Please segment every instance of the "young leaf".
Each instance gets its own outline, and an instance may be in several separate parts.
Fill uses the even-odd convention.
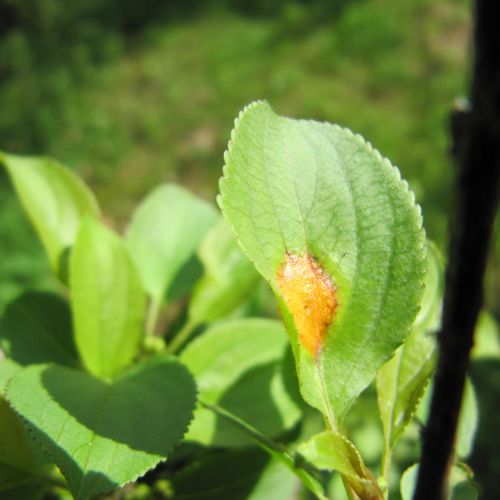
[[[418,311],[425,268],[424,237],[420,212],[408,187],[395,168],[359,136],[337,126],[312,121],[294,120],[277,116],[265,102],[258,102],[247,107],[241,114],[232,133],[220,188],[219,203],[245,251],[274,291],[287,326],[295,357],[303,397],[327,416],[333,427],[339,424],[360,392],[369,384],[380,367],[405,339]]]
[[[138,274],[123,242],[119,237],[96,221],[89,218],[82,222],[70,260],[71,303],[73,315],[76,343],[83,362],[87,369],[95,375],[106,378],[113,377],[132,361],[138,352],[143,330],[146,300]]]
[[[328,431],[316,435],[298,447],[297,451],[310,463],[319,469],[328,470],[334,470],[340,473],[345,479],[348,484],[361,499],[383,499],[384,497],[375,479],[369,470],[363,462],[359,453],[353,444],[342,435],[335,432]]]
[[[278,435],[295,424],[300,417],[300,410],[286,391],[281,370],[281,362],[287,346],[286,334],[281,324],[277,321],[262,319],[242,319],[229,321],[213,326],[186,347],[180,358],[195,377],[199,392],[199,398],[205,402],[219,404],[263,433],[270,436]],[[237,446],[248,445],[248,440],[244,434],[217,417],[214,413],[203,408],[198,408],[188,433],[186,439],[219,446]]]
[[[72,332],[70,311],[67,303],[62,299],[54,294],[39,292],[26,292],[8,305],[0,322],[0,346],[11,359],[22,365],[53,362],[63,365],[74,366],[79,362]]]
[[[144,287],[157,307],[163,300],[176,275],[180,270],[193,256],[198,246],[208,229],[212,226],[216,219],[216,212],[210,205],[178,186],[165,184],[155,189],[142,203],[135,212],[127,231],[126,237],[127,245],[136,264],[142,279]]]
[[[138,365],[111,383],[94,378],[86,373],[55,365],[32,365],[16,373],[9,384],[7,398],[17,412],[21,414],[33,436],[54,460],[67,480],[70,490],[76,499],[85,500],[99,493],[104,493],[135,479],[167,457],[174,445],[183,435],[191,418],[195,402],[195,386],[191,377],[185,368],[173,359],[160,356]]]
[[[70,170],[52,159],[36,157],[23,157],[0,152],[0,163],[5,166],[11,178],[19,198],[27,214],[34,226],[47,252],[52,267],[57,274],[64,277],[66,252],[73,245],[80,222],[84,215],[99,216],[99,207],[92,193],[79,177]]]
[[[231,313],[246,300],[250,297],[255,290],[259,276],[250,260],[244,255],[238,245],[234,236],[225,220],[221,219],[217,225],[208,232],[199,249],[199,257],[203,264],[205,271],[203,276],[196,286],[190,301],[189,308],[190,320],[196,324],[215,321]]]
[[[442,276],[443,270],[439,254],[433,244],[428,244],[428,261],[425,292],[423,298],[421,308],[413,326],[413,331],[402,346],[397,351],[393,358],[382,367],[377,376],[377,390],[379,410],[383,424],[385,441],[385,460],[415,413],[418,404],[435,366],[436,342],[434,336],[430,334],[435,332],[439,325],[443,284]]]
[[[379,410],[384,430],[385,449],[387,454],[394,447],[412,418],[414,414],[436,364],[436,342],[434,337],[425,332],[413,331],[394,356],[380,371],[377,377],[377,389]]]

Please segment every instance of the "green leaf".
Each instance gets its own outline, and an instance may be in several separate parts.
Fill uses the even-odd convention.
[[[286,334],[281,324],[275,320],[257,319],[240,319],[225,322],[213,326],[187,346],[180,358],[196,379],[200,399],[208,403],[218,403],[229,411],[253,426],[265,435],[274,436],[295,425],[301,416],[300,409],[287,392],[283,378],[282,362],[287,346]],[[203,408],[198,408],[186,438],[206,444],[225,446],[236,446],[249,445],[246,436],[211,412]]]
[[[473,482],[469,480],[464,480],[456,483],[453,487],[451,496],[452,500],[477,500],[479,497],[479,489],[477,485]]]
[[[473,348],[470,356],[475,359],[484,358],[488,357],[498,359],[500,358],[500,334],[498,326],[493,316],[486,311],[481,311],[475,328],[474,343]]]
[[[246,253],[274,291],[287,326],[293,349],[303,397],[327,416],[332,426],[339,424],[359,394],[373,379],[377,371],[408,335],[420,303],[425,267],[424,238],[420,211],[397,170],[360,137],[347,130],[330,124],[284,118],[274,114],[267,103],[259,102],[247,107],[240,115],[233,130],[220,187],[219,203]]]
[[[0,394],[4,394],[7,384],[10,379],[17,371],[21,369],[21,366],[9,359],[0,359]]]
[[[500,446],[500,435],[498,423],[498,405],[500,390],[500,358],[488,358],[473,361],[470,365],[469,372],[473,382],[478,400],[478,404],[481,414],[475,442],[474,451],[472,460],[474,465],[479,469],[478,479],[483,493],[481,498],[486,499],[498,497],[499,486],[498,477],[498,461]]]
[[[342,428],[341,433],[357,446],[356,447],[366,464],[370,467],[376,468],[383,453],[384,443],[383,431],[378,413],[377,396],[374,384],[371,384],[358,399],[346,419]],[[323,427],[314,433],[308,436],[309,437],[324,430],[324,422]]]
[[[245,500],[268,500],[271,498],[278,500],[288,500],[296,496],[298,482],[295,474],[280,461],[273,457],[266,467],[261,475],[257,484],[255,484],[251,493]]]
[[[210,205],[178,186],[166,184],[157,188],[143,201],[134,214],[126,235],[127,245],[140,273],[145,289],[152,298],[154,303],[158,305],[163,301],[174,279],[183,266],[191,259],[208,229],[212,226],[216,219],[216,212]]]
[[[377,377],[377,385],[378,405],[384,431],[385,450],[386,454],[392,450],[415,414],[416,409],[435,367],[437,351],[435,339],[431,334],[416,331],[412,332],[404,344],[399,349],[394,356],[380,371]]]
[[[31,445],[25,430],[19,418],[12,410],[2,396],[0,397],[0,490],[10,488],[29,479],[31,473],[35,470],[37,463],[36,457],[33,452]]]
[[[115,375],[131,362],[138,353],[143,331],[146,299],[138,274],[122,240],[112,232],[93,219],[85,219],[81,225],[71,257],[70,266],[71,299],[76,343],[83,363],[90,372],[98,376],[109,378]]]
[[[225,220],[221,219],[217,225],[209,231],[202,243],[198,253],[204,267],[204,274],[194,290],[189,306],[189,315],[192,322],[199,324],[206,322],[212,322],[226,316],[234,311],[254,293],[259,277],[252,262],[241,251],[234,236]]]
[[[403,500],[413,500],[413,494],[415,489],[418,476],[419,464],[414,464],[405,471],[402,476],[400,482],[400,487],[401,495]]]
[[[457,432],[455,451],[458,456],[462,458],[467,458],[471,453],[473,449],[474,441],[478,425],[479,413],[477,398],[472,384],[470,378],[467,377],[465,384],[464,391]]]
[[[453,465],[451,469],[449,484],[450,493],[448,497],[449,500],[477,500],[478,496],[478,491],[472,480],[468,471],[463,468],[456,465]],[[402,500],[412,500],[418,476],[419,464],[414,464],[403,473],[400,483],[400,488]]]
[[[34,437],[53,459],[67,480],[70,490],[76,499],[87,499],[99,493],[104,493],[135,479],[167,457],[174,445],[183,435],[191,418],[195,402],[195,386],[191,377],[185,368],[173,359],[158,356],[138,365],[110,384],[85,373],[56,365],[38,365],[25,368],[17,373],[11,380],[7,393],[8,400],[22,417]]]
[[[11,178],[19,198],[27,214],[34,226],[46,250],[52,267],[57,274],[64,278],[66,254],[73,244],[76,236],[81,219],[85,215],[99,216],[99,207],[92,193],[79,177],[70,170],[52,159],[37,157],[27,157],[12,155],[0,152],[0,161],[6,168]]]
[[[39,292],[26,292],[8,305],[0,322],[0,346],[11,359],[22,365],[52,362],[64,365],[75,366],[78,362],[78,358],[72,332],[70,311],[67,303],[62,299],[54,294]]]
[[[166,297],[167,302],[172,302],[189,294],[193,289],[202,276],[203,272],[203,268],[202,264],[196,255],[194,255],[184,264],[174,278],[171,284]]]
[[[4,397],[7,385],[12,376],[21,369],[20,365],[8,359],[0,360],[0,484],[1,498],[16,498],[15,494],[19,487],[23,489],[36,481],[35,475],[38,467],[46,463],[46,459],[29,437],[19,417],[10,407]],[[29,497],[20,495],[17,498],[27,498]]]
[[[440,326],[441,320],[442,301],[444,290],[444,263],[442,255],[435,244],[431,241],[427,239],[427,270],[425,280],[425,287],[421,302],[420,308],[412,328],[413,331],[417,330],[421,332],[437,332]]]
[[[459,420],[456,434],[455,451],[456,455],[462,458],[469,456],[472,450],[476,432],[478,427],[479,413],[477,399],[474,389],[469,377],[467,377],[465,383]],[[428,421],[433,389],[432,383],[426,390],[419,405],[417,412],[419,420],[424,423]]]
[[[293,494],[297,487],[297,477],[278,460],[270,458],[268,454],[261,450],[252,448],[237,450],[215,451],[197,460],[186,468],[175,474],[172,480],[172,487],[176,500],[201,498],[205,500],[218,500],[222,499],[241,500],[286,500],[292,498]]]
[[[349,485],[360,498],[380,499],[384,498],[375,479],[364,463],[359,453],[353,444],[342,435],[336,432],[326,431],[313,437],[298,447],[297,451],[310,463],[319,469],[335,471],[339,472],[347,481]]]
[[[428,261],[425,291],[422,302],[422,306],[415,321],[412,332],[405,342],[396,352],[393,358],[382,367],[377,376],[377,390],[379,410],[384,430],[386,460],[391,450],[395,445],[413,416],[431,375],[434,370],[436,361],[436,342],[433,333],[439,327],[443,286],[443,268],[438,252],[431,243],[428,247]]]

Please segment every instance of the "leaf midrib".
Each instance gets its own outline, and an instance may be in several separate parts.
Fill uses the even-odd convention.
[[[401,351],[397,353],[398,358],[397,361],[396,374],[394,386],[393,391],[393,395],[389,418],[389,426],[386,438],[387,443],[386,444],[387,447],[390,448],[392,444],[393,429],[394,423],[394,418],[396,406],[396,402],[400,391],[398,390],[400,375],[400,370],[403,356],[404,352],[404,345]]]
[[[95,430],[88,429],[91,431],[91,436],[87,443],[88,450],[85,462],[81,470],[82,472],[79,489],[76,498],[79,499],[83,486],[85,482],[85,478],[87,474],[91,453],[93,449],[93,444],[96,439],[97,432],[106,412],[107,408],[109,404],[109,396],[112,389],[111,385],[106,384],[103,393],[101,405],[99,405],[101,411],[97,413],[99,416],[95,426]],[[67,416],[71,416],[69,412]],[[117,443],[113,441],[115,445]]]

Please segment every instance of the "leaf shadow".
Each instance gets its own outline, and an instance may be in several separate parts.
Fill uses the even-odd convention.
[[[489,357],[475,360],[471,363],[470,374],[478,397],[480,424],[478,428],[473,452],[469,460],[478,482],[481,486],[481,498],[500,498],[500,485],[498,479],[500,475],[500,463],[498,452],[500,448],[500,434],[498,430],[498,395],[500,391],[500,358]]]
[[[246,372],[232,385],[228,388],[219,400],[218,405],[241,419],[266,435],[275,436],[284,432],[285,420],[280,410],[273,394],[273,384],[279,364],[273,362],[258,366]],[[238,428],[221,418],[217,416],[213,438],[213,444],[223,446],[227,445],[234,446],[241,446],[255,444],[252,440]]]
[[[182,437],[182,427],[188,423],[189,406],[194,405],[194,384],[188,370],[177,362],[143,364],[111,383],[99,379],[87,373],[49,364],[42,372],[41,379],[43,385],[53,400],[82,425],[96,435],[126,445],[131,449],[164,457],[169,453],[175,442]],[[171,433],[181,435],[173,437]],[[168,431],[174,429],[172,433]]]
[[[188,499],[219,500],[223,499],[244,500],[249,498],[259,479],[271,461],[270,455],[260,449],[252,447],[232,450],[213,450],[203,456],[194,464],[183,469],[172,478],[172,486],[175,493],[175,500]]]
[[[26,291],[8,305],[0,322],[0,345],[11,359],[24,366],[31,364],[46,363],[56,363],[67,366],[78,366],[78,356],[73,336],[69,306],[61,297],[51,293],[35,291]]]

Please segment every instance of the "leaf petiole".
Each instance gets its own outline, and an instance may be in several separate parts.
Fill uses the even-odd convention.
[[[160,311],[160,305],[159,301],[153,298],[150,302],[147,313],[145,329],[146,333],[146,337],[152,337],[154,334]]]
[[[187,341],[194,332],[194,331],[198,325],[198,323],[189,319],[179,331],[167,348],[167,352],[171,354],[176,354],[179,350]]]
[[[314,495],[321,500],[328,500],[328,499],[319,481],[314,477],[313,473],[320,473],[312,466],[299,454],[291,452],[279,443],[277,443],[261,433],[256,429],[239,418],[235,415],[216,405],[208,403],[198,400],[201,406],[211,411],[232,424],[241,430],[254,440],[258,445],[282,463],[298,477],[301,481]]]

